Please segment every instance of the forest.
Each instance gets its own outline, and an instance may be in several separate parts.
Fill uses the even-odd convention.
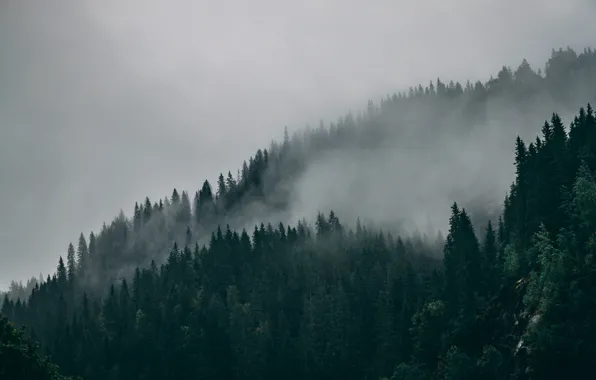
[[[22,284],[14,282],[2,298],[0,328],[0,379],[146,379],[388,379],[395,380],[474,379],[582,379],[592,372],[592,358],[596,356],[596,130],[596,116],[590,104],[596,102],[596,51],[588,49],[579,54],[569,48],[553,50],[544,70],[534,71],[525,59],[516,70],[506,67],[487,81],[463,84],[438,80],[384,98],[378,106],[370,101],[365,111],[313,129],[305,129],[259,150],[234,173],[220,174],[213,187],[207,179],[195,193],[175,189],[165,199],[138,201],[129,217],[123,212],[96,232],[82,233],[58,260],[56,272]],[[375,149],[393,135],[398,144],[419,144],[430,151],[450,134],[465,134],[479,128],[500,128],[491,113],[498,104],[505,121],[524,114],[518,135],[511,143],[511,160],[502,165],[514,165],[516,175],[497,213],[470,209],[456,200],[443,206],[451,211],[445,235],[403,234],[356,220],[342,220],[342,210],[324,210],[290,224],[282,216],[292,207],[292,185],[316,158],[332,150]]]

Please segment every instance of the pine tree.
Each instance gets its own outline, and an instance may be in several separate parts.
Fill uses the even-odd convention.
[[[143,210],[143,224],[145,224],[149,222],[151,218],[153,208],[150,199],[147,197],[146,196]]]
[[[180,200],[180,196],[177,190],[177,189],[174,188],[171,197],[171,203],[173,206],[177,206],[179,204]]]
[[[179,209],[177,216],[177,222],[181,225],[189,225],[191,221],[192,217],[192,212],[189,197],[187,192],[183,191],[181,196]]]
[[[96,236],[92,231],[89,236],[88,251],[88,257],[89,267],[93,269],[91,270],[96,270],[98,261],[96,256],[97,256]]]
[[[75,251],[74,247],[72,243],[70,243],[68,247],[67,256],[67,275],[68,281],[72,283],[75,281],[77,264],[75,258]]]
[[[228,188],[227,190],[226,182],[222,173],[219,174],[218,180],[217,199],[222,201],[226,199],[225,198],[227,194]]]
[[[89,268],[89,264],[88,260],[89,256],[89,251],[86,240],[82,232],[79,237],[78,247],[77,252],[77,275],[81,278],[85,277]]]
[[[135,202],[134,210],[133,215],[133,228],[136,234],[140,231],[142,224],[142,211],[138,204],[138,203]]]
[[[57,278],[59,286],[63,289],[66,284],[68,279],[67,270],[64,264],[64,262],[61,256],[60,256],[58,265],[57,270]],[[74,257],[74,253],[73,251],[73,255]]]
[[[200,199],[199,191],[196,191],[195,194],[193,201],[193,208],[194,221],[196,225],[200,225],[202,215],[200,214],[202,213]]]

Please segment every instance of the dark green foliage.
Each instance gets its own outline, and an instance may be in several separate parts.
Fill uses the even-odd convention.
[[[81,233],[79,240],[77,254],[77,276],[83,278],[87,275],[89,268],[90,264],[89,259],[89,249],[85,238],[83,234]]]
[[[112,285],[103,299],[83,293],[73,301],[69,287],[62,290],[56,277],[34,289],[27,304],[6,300],[2,312],[20,324],[26,324],[66,372],[92,379],[118,378],[177,379],[201,374],[205,378],[265,378],[294,377],[327,378],[342,375],[374,376],[392,371],[395,356],[410,357],[409,327],[426,282],[432,280],[427,268],[439,268],[441,262],[418,254],[410,241],[401,241],[397,244],[380,234],[364,232],[358,237],[352,233],[345,234],[336,215],[331,213],[329,219],[320,214],[318,221],[328,227],[324,235],[316,236],[307,225],[301,225],[303,232],[298,234],[296,228],[281,225],[275,230],[271,225],[256,227],[252,242],[245,232],[239,234],[227,228],[213,233],[209,246],[201,248],[197,245],[193,254],[188,246],[181,250],[175,243],[165,264],[136,270],[130,287],[126,279]],[[338,245],[334,248],[329,246],[330,240]],[[323,253],[318,246],[327,246]]]
[[[76,269],[77,265],[75,255],[75,251],[74,247],[72,243],[70,243],[68,247],[67,256],[67,276],[68,280],[70,283],[74,283],[76,276]]]
[[[13,380],[65,380],[69,379],[60,374],[58,368],[47,359],[41,357],[36,353],[37,349],[35,344],[24,337],[23,333],[14,326],[4,317],[0,315],[0,379]]]
[[[65,372],[89,379],[366,379],[419,380],[452,379],[585,379],[596,353],[596,187],[596,119],[591,106],[580,110],[567,131],[557,113],[543,125],[541,137],[532,142],[512,141],[516,174],[499,219],[476,230],[468,211],[453,202],[448,233],[441,250],[418,238],[395,237],[363,226],[358,219],[354,232],[342,224],[334,211],[318,213],[312,226],[303,221],[293,225],[259,223],[248,231],[234,226],[238,214],[257,201],[267,210],[282,210],[288,201],[281,185],[300,173],[314,156],[330,149],[354,146],[374,147],[391,116],[423,101],[439,115],[458,104],[467,127],[486,118],[483,102],[492,97],[503,97],[511,107],[525,107],[524,99],[544,92],[557,97],[562,104],[570,98],[567,89],[596,77],[596,54],[589,50],[579,56],[570,50],[554,51],[543,77],[531,69],[525,60],[515,71],[505,67],[487,84],[435,83],[386,98],[377,108],[371,101],[364,115],[348,115],[339,122],[291,139],[286,129],[283,143],[258,152],[241,166],[238,177],[220,175],[215,189],[205,180],[191,202],[187,192],[174,190],[171,196],[152,204],[149,200],[135,206],[131,220],[122,215],[87,240],[81,234],[76,253],[72,243],[68,248],[66,266],[61,257],[55,275],[31,284],[27,298],[17,289],[3,300],[1,313],[24,329]],[[44,369],[37,378],[60,379],[53,368],[29,349],[19,348],[18,359],[8,349],[24,338],[2,321],[0,365],[13,371]],[[448,132],[436,130],[432,138]]]

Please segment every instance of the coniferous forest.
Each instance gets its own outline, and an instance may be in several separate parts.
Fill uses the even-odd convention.
[[[9,379],[161,379],[389,379],[393,380],[470,379],[583,379],[591,376],[596,349],[596,117],[590,103],[596,102],[596,51],[589,49],[580,54],[570,49],[553,50],[544,70],[534,71],[525,60],[515,71],[507,67],[484,83],[445,83],[439,80],[384,98],[378,106],[370,102],[364,113],[342,117],[336,122],[297,133],[256,152],[237,170],[221,174],[213,186],[208,180],[195,192],[173,190],[170,196],[156,201],[147,198],[134,205],[130,218],[123,212],[96,232],[82,233],[58,261],[55,273],[22,285],[15,282],[3,297],[0,325],[0,379]],[[257,217],[282,213],[290,205],[292,181],[318,156],[330,150],[375,148],[390,134],[399,138],[407,122],[417,128],[407,139],[431,147],[450,133],[465,133],[477,128],[499,128],[489,121],[494,104],[513,114],[541,114],[541,118],[520,127],[520,136],[532,131],[535,138],[511,140],[511,164],[515,164],[515,177],[497,215],[480,224],[471,217],[472,211],[453,200],[448,230],[443,238],[394,234],[359,221],[341,220],[342,210],[324,210],[292,225],[262,221],[243,229]],[[558,116],[563,112],[576,114],[567,121]]]

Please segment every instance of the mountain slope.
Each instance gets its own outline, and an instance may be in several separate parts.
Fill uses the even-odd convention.
[[[510,159],[510,143],[518,134],[529,141],[536,137],[535,123],[556,110],[570,118],[582,104],[596,101],[596,51],[589,49],[579,54],[570,49],[554,50],[542,73],[533,71],[525,60],[515,71],[505,67],[493,78],[484,83],[444,83],[440,79],[425,86],[414,86],[409,92],[388,96],[377,106],[370,102],[365,113],[348,115],[318,128],[297,132],[292,136],[286,131],[284,140],[258,152],[243,164],[237,173],[221,174],[213,187],[207,180],[196,193],[175,191],[169,196],[156,202],[146,199],[134,206],[131,219],[122,214],[99,231],[88,236],[81,234],[71,257],[79,262],[87,288],[104,289],[123,275],[130,278],[136,266],[148,266],[152,260],[162,263],[174,241],[207,243],[211,232],[220,224],[239,230],[263,222],[295,224],[304,218],[312,218],[319,210],[340,210],[346,223],[353,227],[357,217],[400,235],[417,231],[434,234],[438,228],[446,231],[448,214],[444,206],[455,200],[470,211],[476,226],[483,227],[487,220],[500,214],[502,200],[515,173],[504,163]],[[15,285],[13,295],[22,292]]]
[[[449,167],[459,170],[433,185],[433,192],[443,192],[444,207],[449,235],[439,241],[414,235],[408,238],[351,222],[354,207],[371,208],[370,199],[353,193],[351,205],[336,210],[348,220],[340,222],[335,213],[318,214],[317,199],[325,199],[326,184],[343,176],[328,178],[319,191],[309,192],[311,209],[300,200],[300,181],[313,182],[313,170],[330,157],[356,157],[360,169],[345,174],[359,176],[366,166],[386,148],[411,151],[409,165],[440,148],[435,160],[450,161],[447,154],[482,141],[478,139],[445,150],[445,142],[495,129],[536,136],[537,124],[518,125],[552,101],[565,110],[581,98],[594,99],[596,95],[585,83],[596,83],[596,54],[590,50],[581,55],[565,50],[554,52],[543,78],[523,64],[514,74],[506,69],[484,86],[435,85],[384,101],[378,109],[371,103],[366,114],[290,138],[258,153],[243,166],[240,177],[220,176],[215,192],[207,181],[193,198],[176,190],[166,199],[136,205],[130,221],[123,213],[99,233],[68,247],[66,262],[61,257],[56,274],[35,285],[27,302],[5,299],[1,312],[33,333],[65,372],[89,379],[240,378],[377,378],[390,375],[393,379],[491,378],[502,379],[580,378],[588,370],[596,336],[589,324],[594,315],[593,247],[596,152],[596,119],[590,106],[580,109],[568,131],[557,113],[542,125],[541,137],[515,140],[514,182],[490,224],[473,219],[469,204],[479,204],[486,220],[488,199],[474,197],[474,186],[465,182],[463,160],[426,175],[435,176]],[[382,192],[372,194],[392,213],[392,204],[411,203],[420,208],[430,206],[398,192],[417,180],[403,175],[396,183],[386,174],[372,178]],[[451,202],[467,186],[473,188],[463,202]],[[351,191],[348,183],[333,193],[335,199]],[[315,216],[313,224],[285,221]],[[489,166],[481,178],[488,180],[496,174]],[[497,106],[500,123],[490,122]],[[503,120],[516,121],[508,130]],[[241,230],[250,223],[255,230]]]
[[[590,106],[580,111],[567,134],[557,114],[542,127],[543,136],[527,145],[519,138],[516,144],[517,177],[505,202],[503,216],[494,227],[490,222],[478,240],[468,212],[453,203],[442,259],[437,259],[437,248],[419,240],[406,240],[358,226],[355,231],[345,228],[334,213],[317,216],[314,230],[301,223],[295,227],[261,225],[252,234],[217,229],[207,247],[173,247],[164,265],[135,270],[134,279],[110,286],[103,301],[77,289],[77,272],[60,265],[56,277],[35,288],[27,304],[6,300],[2,313],[31,329],[65,372],[91,379],[270,378],[308,379],[359,378],[426,379],[511,378],[515,379],[582,378],[591,370],[591,358],[596,352],[596,331],[593,327],[596,266],[593,259],[596,206],[596,177],[591,167],[596,167],[596,118]]]

